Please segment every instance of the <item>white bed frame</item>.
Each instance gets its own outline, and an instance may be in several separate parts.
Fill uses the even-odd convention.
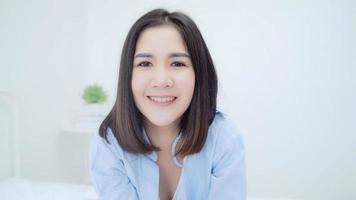
[[[9,179],[11,177],[18,178],[21,176],[20,171],[20,165],[21,167],[20,159],[21,161],[20,156],[19,145],[17,141],[19,141],[18,123],[19,119],[19,106],[18,101],[14,94],[4,90],[0,90],[0,107],[2,106],[9,107],[11,112],[10,114],[9,112],[10,122],[10,132],[11,130],[10,137],[8,139],[11,144],[12,150],[11,148],[11,152],[13,152],[13,156],[11,156],[12,173],[8,175]],[[1,128],[0,126],[0,130],[1,132]]]

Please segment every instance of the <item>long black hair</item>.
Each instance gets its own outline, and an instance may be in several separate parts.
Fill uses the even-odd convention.
[[[217,90],[218,88],[217,77],[212,59],[204,40],[197,26],[190,17],[180,12],[169,12],[163,9],[155,9],[145,14],[136,21],[131,28],[126,38],[121,55],[120,67],[116,101],[112,109],[100,126],[99,131],[99,135],[107,139],[108,128],[110,128],[118,142],[123,149],[132,153],[149,153],[160,149],[147,142],[142,131],[143,121],[143,116],[135,105],[131,85],[133,67],[133,63],[137,41],[141,33],[147,28],[152,27],[166,25],[170,25],[176,28],[179,32],[184,40],[190,55],[196,78],[194,92],[191,102],[188,108],[184,113],[180,123],[182,134],[181,138],[177,145],[178,149],[176,153],[183,156],[200,152],[205,143],[207,136],[209,127],[215,117],[216,109]]]

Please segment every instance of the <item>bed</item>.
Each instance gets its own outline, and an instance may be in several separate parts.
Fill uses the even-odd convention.
[[[91,185],[86,185],[66,183],[54,182],[41,182],[33,181],[22,179],[11,178],[0,182],[0,193],[1,199],[8,200],[98,200],[97,196],[94,189]],[[287,200],[289,199],[262,198],[252,197],[248,197],[247,200]]]
[[[23,179],[10,178],[2,181],[0,181],[0,193],[1,199],[8,200],[95,200],[98,199],[92,186],[88,185],[74,184],[70,183],[52,182],[40,182]]]

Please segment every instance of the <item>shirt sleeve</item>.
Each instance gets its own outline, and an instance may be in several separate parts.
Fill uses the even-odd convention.
[[[98,134],[94,135],[91,143],[90,152],[90,172],[93,184],[97,194],[100,200],[118,200],[122,199],[129,200],[135,200],[139,199],[135,188],[128,177],[125,169],[123,160],[121,158],[120,153],[114,144],[115,144],[112,139],[111,141],[108,133],[108,137],[110,144],[103,138],[102,138]]]
[[[223,127],[223,131],[229,131],[233,137],[227,137],[223,134],[221,134],[220,140],[217,144],[216,148],[219,149],[216,157],[212,169],[210,187],[208,198],[210,200],[220,199],[237,200],[246,200],[246,190],[245,157],[245,149],[243,141],[241,135],[236,127],[232,126],[227,127]]]

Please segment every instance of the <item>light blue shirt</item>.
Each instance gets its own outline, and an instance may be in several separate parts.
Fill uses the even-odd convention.
[[[172,145],[172,158],[177,166],[182,168],[180,178],[174,195],[173,200],[246,200],[246,181],[245,158],[245,150],[242,137],[238,129],[227,115],[217,111],[214,120],[209,128],[206,143],[200,152],[192,155],[185,156],[181,165],[174,156],[175,146],[181,134],[178,134]],[[159,167],[156,162],[158,157],[155,151],[149,154],[133,154],[126,151],[121,148],[110,129],[108,130],[108,138],[110,144],[97,134],[93,137],[91,146],[90,157],[90,170],[93,183],[100,200],[159,200]],[[144,132],[147,142],[147,134]]]

